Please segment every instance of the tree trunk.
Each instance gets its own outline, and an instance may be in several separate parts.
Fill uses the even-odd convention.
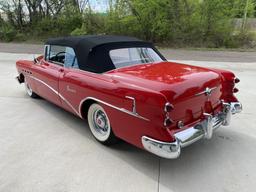
[[[242,31],[245,31],[247,21],[247,17],[248,11],[249,0],[246,0],[246,3],[244,11],[244,15],[242,25]]]

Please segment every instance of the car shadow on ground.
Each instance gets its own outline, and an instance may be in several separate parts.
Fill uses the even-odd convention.
[[[159,188],[164,190],[183,191],[189,191],[193,188],[200,190],[204,190],[209,191],[210,187],[213,191],[226,190],[232,185],[234,190],[242,187],[246,189],[249,187],[248,183],[253,181],[255,174],[251,168],[256,158],[256,146],[253,142],[253,138],[231,130],[237,125],[232,125],[228,127],[223,127],[216,131],[216,132],[211,140],[202,140],[194,144],[183,149],[181,155],[178,159],[171,160],[160,158],[156,156],[122,141],[115,145],[108,147],[100,144],[92,137],[86,120],[82,120],[68,112],[47,101],[41,99],[39,100],[32,100],[33,104],[37,105],[41,108],[49,113],[57,119],[63,119],[65,124],[88,140],[92,144],[104,148],[104,151],[115,157],[149,177],[159,183]]]

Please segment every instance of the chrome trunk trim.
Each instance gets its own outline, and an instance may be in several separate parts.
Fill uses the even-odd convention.
[[[207,88],[203,91],[199,93],[195,94],[195,96],[199,96],[205,94],[206,96],[210,96],[213,90],[214,90],[218,87],[212,87],[214,88],[205,87]]]

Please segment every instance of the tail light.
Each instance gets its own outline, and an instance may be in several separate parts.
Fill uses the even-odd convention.
[[[239,89],[235,87],[234,89],[233,87],[233,93],[235,93],[239,92]]]
[[[234,77],[234,85],[235,83],[236,84],[240,82],[240,79],[236,77],[235,79]],[[235,84],[233,90],[233,93],[235,93],[239,92],[239,89],[235,87]]]
[[[223,75],[222,88],[221,90],[222,94],[221,99],[222,99],[226,102],[232,102],[237,101],[237,97],[236,99],[235,94],[236,93],[239,91],[236,87],[236,84],[240,82],[240,79],[236,77],[235,76],[233,73],[229,72],[223,72],[222,75]]]
[[[240,79],[236,78],[234,79],[234,83],[239,83],[240,81]]]
[[[164,111],[167,112],[171,112],[173,109],[174,108],[173,105],[168,102],[167,102],[164,107]]]
[[[164,126],[166,127],[170,127],[173,123],[173,121],[168,117],[166,117],[164,121]]]
[[[168,102],[164,105],[165,118],[164,121],[163,125],[164,123],[164,127],[166,127],[166,128],[171,126],[173,124],[173,120],[171,118],[169,113],[174,109],[173,105]]]

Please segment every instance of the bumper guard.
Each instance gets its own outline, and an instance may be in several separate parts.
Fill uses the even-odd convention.
[[[181,152],[181,148],[185,147],[203,138],[211,139],[214,130],[218,129],[222,125],[226,126],[230,124],[232,114],[240,113],[242,110],[242,104],[239,102],[233,102],[229,103],[223,103],[223,111],[213,116],[210,114],[204,113],[205,119],[195,125],[177,133],[173,136],[177,139],[173,142],[164,142],[156,140],[146,136],[142,136],[142,143],[145,149],[150,152],[156,155],[164,158],[173,159],[178,158]]]

